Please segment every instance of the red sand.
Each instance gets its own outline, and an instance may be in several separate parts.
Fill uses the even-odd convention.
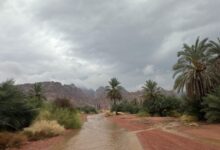
[[[64,135],[53,137],[52,138],[36,141],[28,142],[22,146],[20,147],[22,148],[12,148],[8,150],[51,150],[51,149],[55,144],[59,144],[58,143],[63,141],[64,140],[64,136],[66,134],[69,134],[67,133],[72,131],[71,130],[67,130],[64,134]]]
[[[146,150],[220,150],[220,125],[202,125],[198,127],[189,127],[181,125],[180,127],[174,127],[169,130],[176,131],[171,133],[170,132],[166,132],[161,128],[154,129],[155,125],[161,124],[165,124],[170,122],[177,121],[177,119],[169,117],[151,117],[143,118],[137,117],[133,115],[124,115],[118,116],[109,117],[109,119],[118,125],[130,131],[138,131],[136,134],[142,146]],[[202,139],[200,138],[209,139],[209,141],[200,140]],[[181,136],[179,135],[184,134],[188,136]],[[180,134],[173,134],[177,132]],[[194,137],[192,138],[186,138],[188,137]]]
[[[11,148],[7,150],[50,150],[55,146],[53,145],[58,145],[59,143],[63,143],[64,139],[65,141],[65,136],[69,134],[72,134],[70,133],[74,131],[72,130],[66,130],[64,134],[59,136],[54,137],[47,139],[37,141],[33,141],[29,142],[26,143],[19,148]],[[85,114],[81,114],[81,118],[82,122],[86,122],[87,120],[87,115]]]

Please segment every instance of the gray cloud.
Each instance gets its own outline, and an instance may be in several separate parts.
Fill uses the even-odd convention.
[[[201,0],[195,1],[189,0],[183,1],[169,0],[165,1],[159,0],[113,0],[109,1],[97,0],[87,0],[83,1],[77,0],[47,0],[43,1],[33,0],[23,0],[19,1],[8,0],[0,3],[0,65],[0,80],[2,81],[8,78],[14,78],[18,83],[42,81],[47,80],[54,80],[66,83],[74,83],[81,86],[96,88],[101,85],[105,85],[111,77],[116,76],[127,89],[134,90],[140,88],[143,84],[145,80],[150,79],[156,80],[162,87],[171,89],[173,84],[172,73],[172,66],[176,60],[176,52],[180,50],[184,42],[192,43],[197,36],[208,37],[215,39],[219,36],[219,31],[220,21],[218,18],[220,1],[216,0],[210,1]]]

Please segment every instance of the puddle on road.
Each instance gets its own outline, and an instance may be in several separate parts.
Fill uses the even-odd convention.
[[[87,120],[81,129],[72,133],[71,133],[65,137],[65,141],[57,146],[57,144],[55,150],[142,150],[142,148],[135,134],[128,132],[121,128],[120,128],[113,123],[109,121],[105,118],[103,114],[97,114],[99,115],[94,115],[88,116]]]

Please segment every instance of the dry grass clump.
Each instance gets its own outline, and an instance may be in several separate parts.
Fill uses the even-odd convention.
[[[198,120],[199,119],[195,116],[189,115],[182,115],[180,119],[182,122],[186,123],[197,122]]]
[[[3,150],[7,148],[14,147],[19,147],[24,143],[27,141],[27,137],[24,135],[20,133],[15,133],[5,132],[1,132],[0,135],[0,150]]]
[[[109,117],[114,115],[115,114],[109,111],[106,111],[105,113],[105,117]]]
[[[45,120],[41,120],[34,123],[34,124],[29,127],[24,129],[24,134],[26,134],[30,140],[36,140],[43,139],[59,135],[63,133],[65,129],[64,128],[64,127],[58,124],[57,121],[49,121]]]

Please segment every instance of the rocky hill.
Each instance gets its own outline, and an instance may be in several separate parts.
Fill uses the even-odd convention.
[[[90,105],[92,106],[104,108],[108,108],[110,103],[109,99],[107,97],[106,88],[104,87],[100,87],[96,90],[84,88],[80,88],[76,86],[73,84],[68,85],[59,83],[60,82],[41,82],[43,91],[43,94],[47,99],[48,100],[52,101],[58,98],[66,98],[70,100],[76,106]],[[129,100],[133,100],[135,99],[139,101],[139,102],[143,101],[142,99],[143,91],[129,92],[124,88],[123,87],[121,92],[123,99]],[[24,93],[28,94],[33,88],[34,84],[20,84],[22,85],[17,85]],[[163,89],[162,93],[166,95],[174,95],[176,94],[172,91],[167,91]]]

